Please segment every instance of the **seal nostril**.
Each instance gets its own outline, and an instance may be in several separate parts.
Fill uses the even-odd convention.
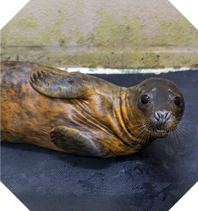
[[[170,117],[170,112],[165,112],[165,118],[167,121]]]
[[[155,119],[159,120],[161,117],[161,116],[160,112],[155,112],[154,117],[155,115]]]

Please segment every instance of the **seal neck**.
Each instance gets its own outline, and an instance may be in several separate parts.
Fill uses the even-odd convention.
[[[127,97],[128,93],[127,94],[128,90],[127,88],[121,88],[121,110],[122,116],[125,126],[130,134],[133,136],[134,136],[133,133],[133,123],[132,125],[131,121],[128,121],[132,118],[130,116],[129,118],[128,107],[128,95]]]
[[[136,99],[133,98],[134,88],[132,87],[128,88],[121,88],[121,108],[122,118],[125,125],[125,127],[132,138],[134,140],[144,145],[148,145],[144,142],[146,141],[139,138],[138,137],[142,130],[141,121],[140,123],[141,113],[136,109],[136,105],[135,103]]]

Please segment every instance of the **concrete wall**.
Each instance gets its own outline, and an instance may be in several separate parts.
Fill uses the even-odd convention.
[[[50,66],[59,67],[77,66],[94,67],[131,68],[183,67],[187,67],[198,62],[198,30],[193,27],[171,4],[168,0],[107,0],[31,0],[1,31],[2,38],[1,41],[2,48],[1,55],[1,60],[16,60],[34,62]]]

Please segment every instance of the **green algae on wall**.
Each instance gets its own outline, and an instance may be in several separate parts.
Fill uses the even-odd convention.
[[[65,66],[65,64],[69,66],[74,66],[91,67],[102,67],[109,68],[107,67],[116,68],[146,68],[151,67],[149,68],[178,67],[176,68],[182,67],[186,67],[187,62],[191,64],[197,63],[198,59],[198,54],[185,55],[185,54],[178,55],[167,53],[161,53],[157,54],[148,52],[141,52],[137,53],[135,50],[130,51],[124,50],[113,54],[112,51],[104,51],[106,52],[99,51],[92,53],[78,52],[71,55],[67,54],[59,58],[60,60],[56,63],[53,64],[56,66]]]
[[[121,24],[117,21],[114,21],[113,17],[109,15],[104,15],[104,18],[100,23],[98,27],[93,30],[98,34],[94,37],[93,42],[94,46],[101,47],[114,46],[112,47],[121,46],[141,46],[146,45],[147,41],[147,35],[143,32],[146,27],[145,25],[141,24],[141,20],[137,18],[130,20],[129,17],[123,17],[123,24]]]
[[[185,47],[197,47],[197,36],[198,32],[196,28],[192,27],[192,26],[187,19],[183,18],[180,20],[176,21],[172,23],[168,23],[164,21],[160,23],[161,25],[161,27],[160,27],[163,32],[162,34],[158,36],[153,39],[151,45],[156,46],[162,46],[166,47],[166,46]]]
[[[113,16],[105,13],[102,9],[97,12],[99,23],[92,31],[87,31],[86,34],[76,28],[72,29],[67,33],[62,33],[65,26],[62,15],[56,17],[54,26],[46,25],[43,30],[38,30],[38,20],[33,17],[28,17],[11,21],[7,25],[2,31],[3,49],[2,59],[27,61],[39,63],[56,67],[65,66],[101,67],[122,68],[147,68],[170,67],[176,67],[189,66],[198,62],[198,55],[196,50],[198,43],[197,41],[198,33],[185,18],[169,23],[164,21],[160,22],[157,18],[153,18],[153,22],[158,22],[160,26],[159,28],[161,32],[154,37],[150,38],[147,32],[150,26],[145,24],[140,18],[132,18],[128,16],[123,16],[121,20],[115,20]],[[76,50],[71,53],[67,47],[72,47],[71,44],[76,46]],[[177,50],[182,47],[193,48],[189,51],[184,50]],[[48,47],[56,47],[56,50],[51,49]],[[82,6],[76,8],[81,10]]]
[[[5,47],[6,40],[9,34],[11,25],[11,21],[3,15],[1,13],[0,16],[0,47]]]
[[[32,46],[33,48],[36,46],[53,46],[53,44],[52,40],[54,40],[58,42],[61,47],[67,46],[72,40],[72,38],[70,37],[65,37],[62,33],[60,29],[60,27],[65,23],[62,21],[57,21],[57,22],[54,27],[50,27],[46,26],[44,31],[38,32],[36,30],[37,28],[37,24],[35,19],[31,17],[27,18],[29,19],[22,18],[24,19],[20,19],[15,22],[10,21],[5,28],[7,29],[2,39],[6,41],[9,40],[9,44],[7,44],[13,46],[11,45],[26,46]],[[30,32],[29,37],[24,33],[19,33],[17,30],[13,32],[10,32],[14,24],[18,29],[19,29]],[[35,33],[31,33],[31,31],[36,31],[36,35],[35,37]]]
[[[37,19],[33,17],[28,17],[27,15],[27,17],[20,19],[16,21],[16,27],[19,29],[26,31],[33,31],[37,30]]]

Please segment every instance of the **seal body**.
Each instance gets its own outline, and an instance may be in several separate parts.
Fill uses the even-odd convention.
[[[157,138],[166,136],[175,130],[184,112],[184,102],[183,97],[177,86],[168,80],[160,79],[150,79],[150,81],[128,88],[120,87],[98,78],[80,73],[68,73],[54,68],[46,67],[37,64],[17,62],[1,62],[1,135],[2,141],[17,143],[27,143],[82,156],[110,157],[128,155],[139,151]],[[163,91],[168,94],[160,95]],[[178,101],[176,106],[176,97]]]

